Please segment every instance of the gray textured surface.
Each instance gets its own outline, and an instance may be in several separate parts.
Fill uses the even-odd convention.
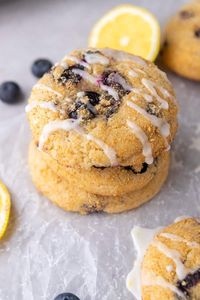
[[[38,195],[31,183],[27,168],[26,154],[30,134],[24,113],[25,103],[10,107],[0,103],[0,175],[12,192],[13,207],[12,216],[7,236],[0,244],[0,300],[52,300],[58,293],[66,291],[74,292],[83,300],[91,300],[132,299],[131,294],[126,290],[125,279],[133,264],[134,250],[131,239],[130,232],[134,224],[151,227],[168,224],[173,221],[176,216],[183,215],[200,215],[200,176],[200,137],[199,105],[200,85],[173,75],[169,74],[176,90],[180,105],[180,129],[173,150],[171,170],[169,179],[159,195],[152,201],[135,211],[114,216],[104,215],[97,215],[82,217],[78,215],[65,213],[52,205],[45,199]],[[27,96],[34,81],[29,71],[30,65],[33,59],[44,56],[56,61],[72,48],[87,46],[87,37],[92,25],[102,14],[115,5],[126,1],[113,0],[105,1],[84,0],[68,1],[7,1],[0,1],[0,80],[13,79],[20,83]],[[131,2],[148,8],[157,16],[162,25],[183,1],[165,0],[140,0]]]

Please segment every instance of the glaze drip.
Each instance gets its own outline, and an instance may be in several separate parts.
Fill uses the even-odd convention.
[[[148,164],[152,164],[153,162],[152,149],[151,145],[148,140],[148,138],[144,131],[135,123],[132,121],[127,121],[127,125],[140,141],[143,147],[143,148],[142,152],[145,158],[145,162]]]
[[[85,131],[80,125],[81,120],[68,119],[66,120],[53,121],[46,124],[43,129],[39,141],[39,150],[42,150],[46,142],[51,134],[56,131],[60,130],[69,131],[73,130],[84,137],[89,141],[92,141],[98,145],[103,151],[110,161],[112,167],[113,166],[118,166],[117,157],[115,150],[98,138],[94,137],[91,133],[86,133]]]
[[[42,101],[40,102],[36,101],[32,101],[31,103],[26,106],[25,110],[27,113],[31,111],[33,109],[39,106],[39,107],[50,110],[57,113],[58,112],[59,112],[55,104],[51,102]]]
[[[129,101],[128,100],[127,105],[130,107],[135,110],[140,114],[142,115],[147,119],[155,126],[159,129],[162,136],[166,138],[167,137],[169,136],[170,132],[170,127],[168,123],[163,119],[150,114],[145,110],[133,102]]]
[[[59,97],[63,97],[64,96],[60,93],[51,88],[44,84],[38,83],[34,86],[33,90],[34,89],[36,89],[45,90],[49,92],[54,94]]]

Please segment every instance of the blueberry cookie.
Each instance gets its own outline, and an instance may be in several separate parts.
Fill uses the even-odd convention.
[[[184,299],[186,300],[200,300],[200,225],[199,221],[193,218],[186,217],[178,219],[171,225],[163,229],[158,230],[149,246],[148,246],[143,259],[141,269],[141,296],[143,300],[147,300],[151,299],[158,300],[176,300]]]
[[[164,45],[161,54],[162,54],[163,62],[172,70],[178,74],[194,80],[200,80],[200,2],[198,1],[186,5],[182,7],[178,13],[170,20],[166,28],[166,37]]]
[[[160,159],[156,171],[155,177],[151,180],[142,188],[133,192],[124,194],[121,196],[102,196],[95,194],[89,193],[77,187],[67,180],[60,177],[51,168],[51,163],[49,166],[44,156],[47,155],[43,152],[38,150],[36,146],[32,142],[29,152],[29,164],[33,182],[39,191],[57,205],[68,211],[78,212],[83,214],[104,211],[110,213],[117,213],[135,208],[151,199],[154,195],[158,193],[168,174],[169,158],[169,153],[167,152],[165,159]]]
[[[141,169],[144,163],[151,164],[161,153],[169,148],[177,130],[177,106],[173,89],[165,74],[158,69],[155,65],[136,56],[110,49],[87,49],[74,51],[53,67],[50,72],[44,75],[33,88],[26,110],[35,142],[41,150],[47,153],[63,166],[80,168],[130,166]]]
[[[123,167],[117,167],[113,168],[109,167],[93,167],[89,169],[76,168],[68,167],[64,167],[61,165],[49,155],[43,151],[43,158],[46,162],[56,174],[64,180],[66,180],[71,184],[77,187],[77,189],[82,189],[89,193],[106,196],[118,196],[140,189],[146,185],[153,179],[157,171],[157,167],[161,160],[165,160],[169,153],[165,152],[156,159],[154,161],[151,165],[144,163],[141,169],[136,169],[131,166]]]

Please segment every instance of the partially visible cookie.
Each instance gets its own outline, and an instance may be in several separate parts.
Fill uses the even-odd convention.
[[[193,218],[186,218],[171,225],[163,229],[154,237],[153,241],[148,248],[144,257],[142,265],[141,281],[142,283],[142,299],[147,300],[151,299],[158,300],[176,300],[184,299],[186,300],[200,300],[200,225],[199,221]]]
[[[194,80],[200,80],[200,1],[195,1],[184,6],[180,9],[174,17],[172,17],[167,26],[165,36],[166,34],[164,45],[161,53],[163,61],[169,68],[178,74]]]
[[[46,196],[57,205],[66,210],[69,211],[79,212],[83,214],[102,211],[110,213],[117,213],[135,208],[150,200],[154,195],[158,193],[168,174],[169,160],[169,156],[168,152],[166,158],[159,161],[158,164],[155,176],[148,184],[141,189],[134,192],[125,194],[117,197],[107,196],[101,196],[87,192],[70,183],[70,182],[61,178],[51,169],[51,165],[48,165],[46,160],[44,158],[44,153],[40,151],[32,144],[31,144],[29,152],[29,164],[33,182],[39,191]]]

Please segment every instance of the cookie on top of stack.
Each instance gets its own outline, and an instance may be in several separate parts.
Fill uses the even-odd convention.
[[[134,55],[110,49],[93,49],[75,50],[53,67],[49,73],[45,74],[33,88],[26,109],[33,137],[30,147],[29,156],[29,163],[33,181],[38,189],[52,201],[66,210],[86,213],[103,211],[113,213],[132,209],[151,199],[160,189],[168,174],[169,158],[169,150],[177,129],[177,105],[173,89],[165,74],[152,63]]]

